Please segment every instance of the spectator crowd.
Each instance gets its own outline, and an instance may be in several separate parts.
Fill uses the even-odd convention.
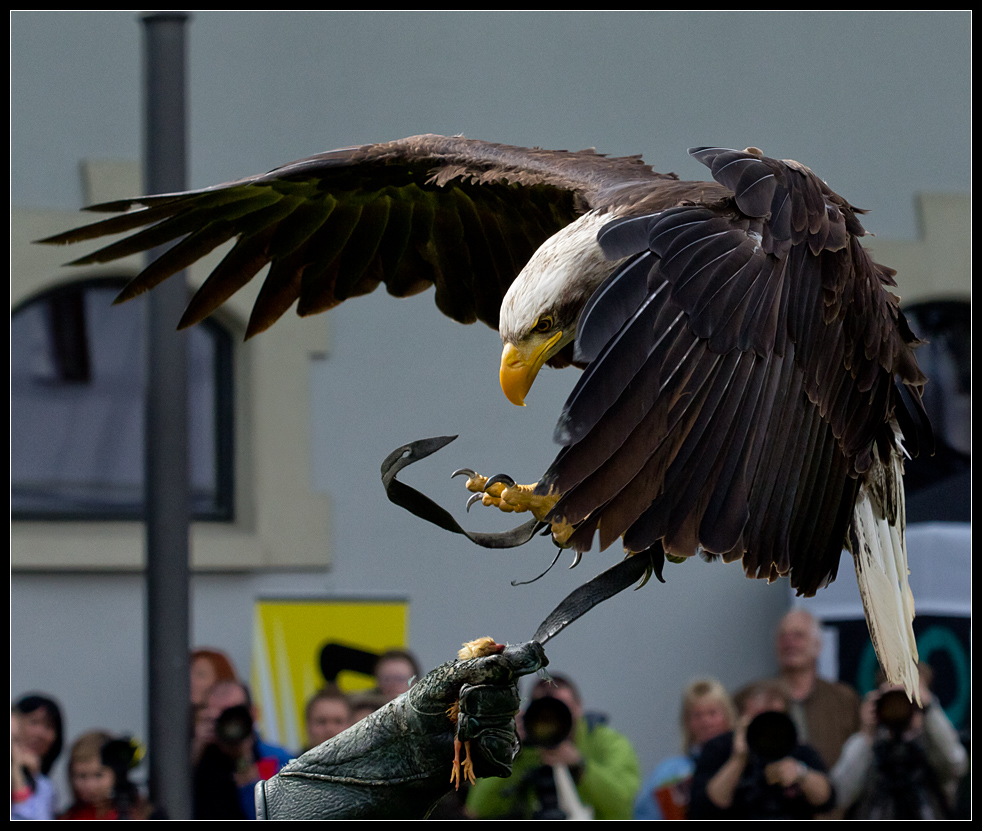
[[[818,677],[821,627],[806,611],[792,610],[782,620],[774,639],[779,677],[759,680],[730,693],[715,678],[696,679],[681,692],[679,752],[670,752],[644,779],[632,741],[584,701],[573,679],[557,674],[537,681],[515,726],[523,744],[509,778],[484,778],[449,795],[435,810],[435,818],[703,819],[948,818],[962,815],[968,763],[964,745],[931,691],[931,668],[921,666],[920,706],[884,682],[862,699],[850,686]],[[251,693],[223,651],[198,648],[190,660],[191,748],[195,819],[255,819],[254,784],[275,775],[290,759],[329,740],[406,690],[422,672],[412,653],[396,651],[384,653],[376,663],[374,690],[349,696],[330,683],[307,700],[305,711],[306,740],[302,748],[285,749],[262,738]],[[62,799],[50,773],[65,744],[66,730],[61,706],[50,696],[34,692],[16,699],[11,708],[11,819],[166,819],[166,806],[154,806],[129,777],[143,755],[136,741],[100,729],[78,733],[68,752],[69,794]]]

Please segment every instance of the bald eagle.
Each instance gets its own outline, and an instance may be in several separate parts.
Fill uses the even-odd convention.
[[[592,151],[570,152],[522,148],[430,135],[327,152],[248,178],[200,190],[116,201],[89,208],[118,215],[42,241],[58,245],[136,230],[74,264],[101,263],[178,241],[125,287],[116,302],[137,296],[231,239],[235,244],[193,297],[179,325],[190,326],[206,317],[269,264],[247,327],[247,338],[269,327],[296,302],[298,315],[316,314],[383,284],[399,298],[433,287],[440,311],[464,324],[480,319],[503,337],[500,383],[509,400],[521,405],[542,365],[584,368],[562,412],[554,436],[562,449],[534,490],[559,542],[579,553],[620,539],[627,553],[657,551],[670,557],[708,556],[741,561],[748,576],[771,580],[787,575],[799,594],[810,595],[834,578],[843,547],[852,551],[873,643],[889,678],[916,692],[916,652],[904,538],[903,457],[926,447],[931,432],[920,399],[925,379],[913,358],[916,340],[890,291],[894,272],[874,262],[858,241],[865,234],[858,211],[799,162],[768,159],[759,151],[702,147],[689,153],[710,168],[714,182],[687,182],[655,172],[638,157],[610,158]]]

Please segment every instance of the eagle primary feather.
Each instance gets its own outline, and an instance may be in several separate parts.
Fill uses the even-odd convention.
[[[743,562],[747,575],[771,580],[786,575],[799,593],[811,594],[834,577],[843,546],[852,550],[874,645],[890,678],[916,690],[916,655],[903,535],[902,440],[914,451],[931,441],[919,394],[925,381],[912,354],[917,343],[889,289],[893,272],[873,262],[861,245],[860,213],[800,163],[766,158],[759,150],[694,149],[692,155],[711,169],[714,182],[686,182],[654,172],[637,157],[607,158],[592,151],[568,152],[511,147],[455,137],[421,136],[319,154],[265,174],[202,190],[107,203],[93,210],[128,212],[44,241],[63,244],[129,231],[137,232],[75,262],[100,263],[176,240],[176,244],[126,286],[121,301],[147,290],[227,240],[236,242],[193,299],[180,325],[199,322],[269,264],[247,328],[249,337],[268,327],[295,302],[300,315],[318,312],[384,284],[390,293],[403,297],[433,286],[440,311],[461,322],[483,321],[503,334],[501,385],[510,399],[520,404],[541,365],[585,367],[559,419],[555,436],[563,448],[538,485],[539,494],[554,494],[551,520],[569,523],[567,545],[579,552],[620,539],[628,552],[700,553]]]

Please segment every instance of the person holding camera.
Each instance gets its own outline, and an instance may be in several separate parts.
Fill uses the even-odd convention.
[[[821,758],[813,747],[798,742],[795,725],[788,715],[790,696],[779,682],[762,682],[752,686],[742,698],[741,715],[734,730],[707,742],[697,762],[692,784],[689,819],[810,819],[835,807],[834,791]]]
[[[269,779],[291,760],[293,754],[261,739],[255,729],[255,709],[247,686],[237,681],[221,681],[214,685],[207,697],[206,712],[210,726],[207,743],[194,770],[194,819],[256,819],[254,788],[257,782]]]
[[[938,819],[949,818],[957,785],[967,768],[967,754],[954,728],[930,690],[930,667],[922,663],[919,667],[921,707],[909,701],[902,689],[884,683],[867,695],[862,706],[862,729],[849,738],[831,775],[847,817],[859,819]]]
[[[515,760],[511,776],[506,779],[481,779],[473,786],[467,800],[467,812],[478,818],[589,819],[631,819],[634,799],[640,785],[640,768],[636,753],[627,738],[585,712],[578,690],[568,678],[553,674],[551,680],[540,680],[532,690],[530,703],[519,724],[524,746]]]

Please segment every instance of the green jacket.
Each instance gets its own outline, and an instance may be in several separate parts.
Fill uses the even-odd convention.
[[[581,719],[574,729],[574,741],[584,761],[582,771],[573,771],[580,800],[594,809],[596,819],[631,819],[634,799],[640,785],[640,767],[635,751],[626,737],[604,725],[588,726],[587,720]],[[476,818],[530,818],[537,808],[533,793],[518,793],[522,777],[541,765],[538,751],[527,747],[517,755],[510,778],[491,778],[478,780],[468,795],[467,808]]]

